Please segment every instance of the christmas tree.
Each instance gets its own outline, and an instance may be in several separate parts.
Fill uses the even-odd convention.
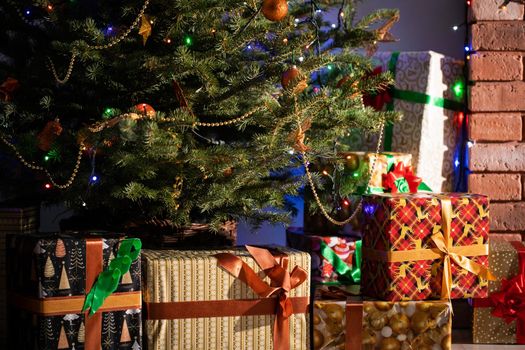
[[[155,0],[58,2],[43,0],[17,2],[10,0],[0,5],[0,11],[4,14],[0,67],[0,77],[3,81],[0,122],[3,192],[7,193],[21,183],[35,197],[37,192],[46,200],[64,201],[79,210],[103,210],[108,222],[115,224],[163,219],[176,226],[205,221],[216,229],[226,220],[246,218],[253,223],[286,221],[291,210],[284,195],[295,195],[306,182],[322,187],[321,174],[313,171],[306,176],[290,171],[312,162],[336,162],[340,141],[353,129],[375,132],[398,116],[390,112],[378,112],[363,105],[363,96],[385,89],[393,81],[388,73],[371,75],[373,66],[365,51],[371,52],[379,40],[390,40],[389,28],[398,17],[397,10],[381,10],[357,20],[354,1],[208,0],[176,1]],[[338,9],[337,23],[324,23],[322,14],[334,6]]]

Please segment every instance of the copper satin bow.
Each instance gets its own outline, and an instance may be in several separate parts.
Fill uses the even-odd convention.
[[[486,280],[496,280],[487,268],[473,261],[466,256],[454,251],[456,249],[452,245],[451,231],[452,211],[452,206],[450,198],[442,196],[439,196],[442,208],[442,223],[441,232],[436,233],[431,237],[436,247],[442,255],[444,263],[443,264],[443,272],[441,296],[442,299],[450,299],[450,295],[452,287],[452,278],[451,261],[452,261],[464,269]]]
[[[290,291],[304,282],[308,277],[308,273],[302,268],[298,266],[294,267],[291,273],[288,272],[288,267],[289,259],[287,255],[274,257],[267,249],[250,246],[245,247],[272,283],[268,284],[249,266],[237,256],[229,253],[220,253],[215,255],[219,265],[232,275],[245,283],[259,296],[263,298],[277,297],[279,301],[276,312],[274,324],[274,350],[288,350],[290,345],[289,322],[289,318],[293,312],[293,307],[289,295]]]
[[[415,175],[411,166],[407,166],[402,162],[398,162],[391,171],[386,174],[382,175],[383,186],[385,190],[390,190],[391,193],[416,193],[420,184],[422,183],[422,179]]]

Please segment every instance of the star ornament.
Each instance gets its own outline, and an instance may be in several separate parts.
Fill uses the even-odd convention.
[[[398,14],[390,18],[383,24],[379,28],[375,30],[376,40],[372,44],[367,47],[367,55],[370,56],[374,55],[377,50],[377,42],[394,42],[398,40],[389,32],[395,23],[399,21],[400,18]]]
[[[151,23],[147,15],[143,15],[141,19],[141,23],[138,34],[141,35],[143,39],[143,45],[145,45],[147,41],[147,40],[151,34],[152,30]]]

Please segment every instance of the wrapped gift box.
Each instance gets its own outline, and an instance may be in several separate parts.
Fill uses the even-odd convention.
[[[143,297],[146,310],[145,341],[149,350],[179,349],[261,349],[269,350],[289,345],[289,349],[308,349],[310,332],[307,312],[310,302],[310,254],[286,248],[274,248],[267,250],[262,248],[248,247],[225,250],[144,250],[142,255],[144,271]]]
[[[385,150],[413,154],[412,162],[418,176],[422,178],[436,192],[455,190],[454,183],[454,163],[460,152],[459,136],[456,117],[463,108],[462,103],[464,91],[463,76],[464,62],[430,51],[422,52],[400,52],[397,57],[391,52],[379,52],[373,57],[383,72],[392,71],[395,76],[395,88],[384,93],[388,98],[381,97],[382,101],[392,100],[392,109],[403,113],[403,119],[385,130]],[[374,149],[378,138],[372,135],[357,141],[366,149]],[[380,104],[379,108],[390,108]]]
[[[381,300],[412,300],[487,297],[488,279],[492,277],[488,271],[489,199],[483,195],[455,193],[445,194],[420,193],[414,194],[386,194],[381,194],[365,196],[363,207],[365,225],[363,241],[362,290],[363,294]]]
[[[9,344],[11,349],[83,349],[87,350],[138,349],[141,343],[141,279],[140,258],[132,262],[130,270],[122,276],[117,289],[95,314],[87,317],[87,313],[81,312],[86,293],[90,290],[97,277],[117,254],[119,243],[122,237],[107,235],[38,235],[8,235],[8,245],[9,335]]]
[[[445,301],[419,301],[397,302],[373,301],[363,300],[358,297],[350,297],[343,299],[337,296],[324,295],[317,290],[313,310],[313,350],[339,349],[344,350],[403,349],[440,349],[447,350],[451,349],[451,310],[450,303]]]
[[[375,163],[374,167],[374,171],[371,175],[370,184],[371,189],[378,189],[382,187],[382,175],[387,173],[392,165],[402,162],[406,166],[412,166],[412,155],[405,153],[385,152],[381,153],[361,152],[343,152],[339,154],[345,164],[345,170],[347,177],[346,181],[350,181],[357,190],[364,190],[371,166]],[[325,235],[329,236],[342,235],[357,237],[361,237],[361,224],[358,217],[348,225],[342,226],[338,226],[331,223],[320,213],[311,213],[310,208],[313,198],[310,191],[307,189],[305,197],[304,227],[306,232],[318,235]],[[319,192],[321,199],[326,206],[335,206],[331,190],[333,185],[330,183],[325,186],[325,190]],[[353,209],[350,205],[342,205],[338,202],[337,207],[341,209],[332,214],[339,220],[344,220],[349,216]],[[314,166],[315,170],[320,172],[324,169],[322,163],[321,166]]]
[[[23,205],[12,203],[2,203],[0,206],[0,348],[4,346],[7,338],[6,305],[6,238],[7,234],[20,234],[37,232],[39,225],[40,214],[38,206],[32,205]]]
[[[490,243],[490,249],[489,260],[491,268],[498,280],[489,282],[489,297],[484,299],[474,299],[473,338],[473,343],[506,344],[525,344],[525,245],[520,241],[509,242],[499,241]]]
[[[320,236],[309,234],[305,234],[302,228],[298,227],[290,227],[286,230],[287,240],[287,245],[292,248],[311,253],[311,270],[312,282],[317,283],[331,283],[354,284],[359,284],[360,280],[360,266],[357,266],[355,259],[356,245],[361,245],[352,238],[345,236]]]

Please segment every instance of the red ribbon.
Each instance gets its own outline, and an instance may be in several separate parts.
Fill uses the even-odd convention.
[[[382,111],[385,105],[393,101],[392,95],[390,89],[384,89],[375,94],[363,95],[363,102],[365,106],[373,107],[376,111]],[[377,66],[367,77],[374,77],[381,74],[383,71],[381,66]]]
[[[517,275],[510,279],[502,279],[501,287],[499,292],[491,293],[488,299],[474,299],[474,307],[492,307],[492,315],[503,319],[506,323],[510,323],[516,320],[516,344],[525,344],[525,245],[521,242],[516,241],[511,243],[518,253],[519,265],[519,271]]]
[[[390,190],[391,193],[397,193],[408,192],[400,188],[399,181],[405,179],[408,186],[409,193],[416,193],[420,184],[422,183],[422,179],[414,174],[413,170],[411,166],[407,166],[402,162],[398,162],[391,171],[386,174],[382,175],[383,186],[385,190]]]
[[[493,316],[502,318],[507,324],[515,320],[517,325],[516,336],[518,344],[525,344],[525,246],[520,242],[510,242],[518,252],[519,266],[519,274],[510,279],[502,279],[501,287],[499,292],[492,293],[489,297],[494,307],[492,311]]]
[[[289,296],[290,291],[306,281],[308,277],[307,271],[298,266],[294,267],[291,273],[288,272],[289,257],[285,255],[274,257],[267,249],[250,246],[245,247],[272,283],[268,284],[243,261],[239,257],[229,253],[221,253],[214,255],[218,260],[219,265],[232,275],[245,283],[258,295],[262,298],[275,297],[279,300],[275,314],[273,342],[274,341],[274,350],[288,350],[290,346],[289,318],[293,313],[293,306]]]

